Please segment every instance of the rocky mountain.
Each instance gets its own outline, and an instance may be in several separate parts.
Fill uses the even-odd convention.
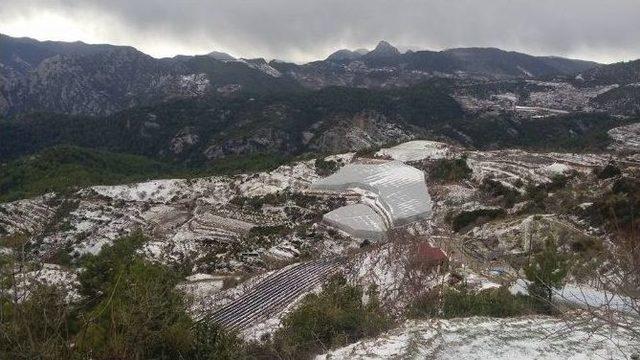
[[[354,51],[347,49],[342,49],[335,52],[328,56],[325,60],[334,62],[351,61],[358,59],[363,56],[363,54],[358,52],[359,51]]]
[[[32,114],[0,122],[0,158],[5,161],[40,151],[49,147],[64,144],[128,154],[140,155],[185,166],[189,168],[267,155],[286,159],[311,153],[333,153],[374,149],[387,143],[427,137],[442,139],[472,147],[487,149],[514,146],[536,149],[553,147],[569,150],[601,150],[609,145],[606,134],[611,128],[632,123],[633,119],[619,118],[600,113],[571,113],[559,111],[495,109],[470,111],[462,107],[459,100],[450,94],[448,86],[436,86],[432,84],[384,91],[363,89],[331,88],[296,95],[280,94],[256,97],[251,96],[194,98],[129,109],[106,117],[86,117],[44,114]]]
[[[327,152],[367,149],[392,141],[400,134],[406,139],[424,132],[428,128],[462,116],[462,112],[455,100],[438,89],[428,87],[421,89],[407,89],[380,93],[369,90],[332,88],[312,93],[300,93],[296,95],[240,96],[232,98],[220,95],[207,98],[196,98],[164,103],[153,106],[135,108],[104,117],[81,117],[41,114],[26,115],[16,119],[0,122],[0,157],[6,159],[58,144],[68,144],[167,159],[200,163],[220,158],[268,153],[290,156],[300,154],[308,150]],[[412,102],[415,112],[409,108]]]
[[[640,83],[640,60],[634,60],[636,61],[623,62],[602,66],[586,70],[577,75],[576,79],[581,83],[592,85],[613,84],[625,85],[637,83]]]
[[[184,97],[204,94],[210,85],[207,78],[201,74],[192,73],[185,67],[166,61],[159,61],[130,47],[119,47],[107,45],[89,45],[81,43],[37,42],[30,39],[15,39],[4,36],[0,39],[0,45],[3,49],[2,64],[0,69],[1,95],[4,112],[9,114],[36,111],[58,112],[72,114],[108,114],[127,107],[155,102],[174,97]]]
[[[316,89],[332,86],[375,88],[405,87],[436,78],[485,79],[537,78],[543,76],[570,75],[595,67],[596,63],[560,58],[538,57],[495,49],[471,48],[440,51],[419,51],[402,53],[388,42],[382,41],[372,51],[360,50],[340,50],[324,60],[301,65],[276,61],[267,62],[262,59],[236,59],[225,53],[215,52],[202,56],[179,56],[169,59],[155,59],[130,47],[57,42],[41,42],[31,39],[7,37],[3,35],[0,40],[3,51],[0,57],[0,113],[9,115],[38,111],[90,115],[106,115],[135,106],[152,104],[172,99],[204,96],[210,94],[235,95],[239,93],[298,92],[305,88]]]
[[[213,51],[209,53],[206,55],[214,59],[224,61],[232,61],[237,59],[235,57],[223,52]]]
[[[375,58],[379,58],[396,57],[400,55],[400,51],[389,43],[385,41],[380,41],[374,49],[363,56],[370,59]]]
[[[180,56],[170,59],[155,59],[133,48],[107,45],[89,45],[82,43],[40,42],[30,39],[17,39],[2,35],[0,45],[3,50],[0,59],[0,112],[8,115],[36,111],[91,115],[105,115],[134,106],[151,104],[177,98],[197,97],[213,93],[232,94],[240,90],[266,92],[283,88],[290,89],[296,88],[297,84],[276,78],[276,71],[272,69],[262,60],[262,65],[255,61],[237,61],[228,55]]]
[[[435,78],[446,78],[488,80],[501,80],[519,78],[529,78],[550,77],[562,75],[572,75],[599,65],[593,62],[553,57],[538,57],[515,52],[509,52],[492,48],[469,48],[453,49],[436,52],[432,51],[409,51],[402,53],[386,41],[381,41],[375,49],[364,54],[344,49],[336,52],[323,61],[318,61],[298,66],[291,64],[274,63],[272,65],[286,75],[295,79],[304,86],[315,89],[331,86],[350,86],[372,88],[403,87],[422,82]]]

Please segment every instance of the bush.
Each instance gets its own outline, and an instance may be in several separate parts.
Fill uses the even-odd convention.
[[[620,231],[630,231],[632,232],[640,230],[640,181],[633,179],[622,177],[613,184],[611,191],[607,192],[594,202],[592,207],[594,212],[590,215],[597,224],[606,224],[611,230]]]
[[[568,271],[568,261],[567,257],[559,253],[555,242],[549,238],[545,243],[545,246],[543,251],[535,255],[531,263],[523,269],[530,283],[528,287],[529,294],[534,299],[545,309],[551,309],[551,302],[553,289],[560,289],[564,279]]]
[[[58,289],[42,286],[38,286],[31,290],[30,296],[23,302],[15,303],[7,297],[0,296],[0,359],[68,359],[72,357],[73,351],[68,334],[75,329],[77,320],[72,318],[70,308],[64,301],[64,294]]]
[[[454,231],[458,232],[466,228],[471,226],[475,226],[492,220],[505,215],[506,213],[504,209],[496,208],[489,208],[487,209],[479,209],[468,211],[463,211],[454,216],[452,220],[452,226]]]
[[[193,330],[194,334],[194,343],[192,348],[184,357],[185,359],[208,360],[245,359],[249,357],[246,352],[246,344],[234,333],[226,332],[218,325],[208,320],[204,320],[197,323]]]
[[[611,162],[612,163],[608,163],[605,167],[596,169],[594,171],[595,175],[600,179],[607,179],[612,178],[618,176],[622,173],[620,169],[615,163]]]
[[[322,159],[324,158],[318,158],[315,162],[315,169],[317,174],[321,176],[328,176],[334,173],[339,169],[339,165],[336,161],[328,160],[329,161]]]
[[[81,285],[81,294],[89,299],[94,299],[99,297],[105,293],[109,287],[111,287],[115,277],[128,267],[138,256],[135,252],[145,243],[146,239],[140,231],[137,231],[128,236],[116,239],[112,245],[105,245],[98,255],[88,255],[80,260],[80,265],[85,269],[79,274],[79,278]]]
[[[275,358],[294,359],[301,359],[310,358],[314,355],[328,349],[346,345],[362,338],[376,335],[390,327],[391,321],[380,309],[375,289],[369,289],[369,301],[366,305],[362,303],[363,292],[360,288],[348,285],[343,277],[332,278],[320,294],[312,294],[305,297],[299,307],[284,319],[282,328],[275,333],[272,342],[265,347],[272,353]]]
[[[455,182],[467,179],[472,175],[472,171],[467,164],[467,158],[465,156],[455,159],[439,159],[434,163],[429,172],[430,177],[435,180],[443,182]]]
[[[116,240],[112,246],[105,246],[101,253],[80,259],[85,271],[80,273],[82,300],[77,304],[64,303],[64,295],[55,289],[43,288],[33,289],[27,301],[16,304],[0,292],[0,358],[33,359],[226,359],[244,359],[245,344],[234,334],[225,332],[208,319],[195,323],[187,313],[187,303],[175,288],[182,277],[176,270],[157,264],[149,263],[137,255],[137,250],[146,240],[141,233],[137,232],[129,236]]]
[[[502,183],[498,181],[488,178],[484,178],[480,186],[480,190],[488,195],[492,198],[496,198],[500,199],[504,206],[510,208],[517,202],[520,197],[520,192],[512,188],[506,186]]]
[[[374,158],[376,153],[382,148],[379,146],[373,146],[371,147],[367,147],[360,150],[357,150],[354,155],[354,158]]]
[[[526,186],[526,196],[531,203],[529,210],[535,212],[544,212],[546,208],[545,201],[548,196],[546,186],[542,185],[536,185],[531,183]]]
[[[276,235],[282,236],[288,234],[292,230],[284,225],[275,225],[273,226],[256,226],[251,228],[248,235],[250,237],[260,237],[264,236],[266,237]]]
[[[528,298],[523,296],[517,296],[513,295],[505,288],[490,289],[474,293],[464,287],[460,290],[449,288],[444,289],[442,293],[437,289],[432,290],[414,301],[409,307],[408,312],[408,316],[412,318],[449,318],[479,316],[498,317],[509,317],[520,316],[535,313]]]

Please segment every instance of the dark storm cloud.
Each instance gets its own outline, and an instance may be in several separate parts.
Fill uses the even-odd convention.
[[[116,39],[153,53],[155,49],[190,49],[195,52],[216,47],[244,57],[260,56],[302,61],[326,56],[329,52],[342,47],[372,47],[381,38],[398,45],[409,45],[421,48],[438,49],[462,46],[491,46],[539,54],[549,54],[590,58],[602,61],[614,61],[640,57],[640,2],[636,0],[461,0],[423,1],[337,0],[315,1],[289,0],[236,0],[214,1],[197,0],[171,1],[149,0],[2,0],[0,7],[0,31],[10,30],[12,18],[36,19],[41,12],[55,13],[91,27],[105,41]]]

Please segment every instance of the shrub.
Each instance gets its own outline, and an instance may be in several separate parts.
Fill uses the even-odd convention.
[[[291,231],[291,229],[284,225],[275,225],[273,226],[256,226],[251,228],[248,235],[251,237],[269,236],[274,235],[285,235]]]
[[[361,288],[348,285],[343,277],[332,278],[320,294],[312,294],[305,297],[299,307],[284,319],[282,328],[275,333],[272,342],[267,347],[277,358],[292,359],[306,359],[324,350],[345,345],[356,341],[364,337],[373,336],[387,329],[391,324],[390,320],[380,308],[375,289],[369,289],[369,301],[366,305],[362,303],[363,293]]]
[[[455,182],[467,179],[472,175],[472,171],[467,164],[467,158],[465,156],[455,159],[438,159],[429,170],[429,174],[432,179],[443,182]]]
[[[471,226],[475,226],[492,220],[505,215],[506,213],[504,209],[498,208],[487,208],[485,209],[479,209],[468,211],[463,211],[454,216],[452,220],[452,226],[454,231],[458,232],[466,228]]]
[[[538,301],[543,308],[550,309],[551,301],[554,288],[558,289],[562,287],[562,283],[568,271],[568,261],[567,257],[559,253],[556,245],[554,241],[549,238],[545,241],[545,246],[543,251],[535,255],[531,263],[523,269],[528,279],[531,282],[528,288],[529,293],[532,298]]]
[[[356,151],[354,155],[354,158],[374,158],[376,153],[382,148],[379,146],[370,146]]]
[[[220,360],[243,359],[247,359],[246,345],[235,333],[225,331],[218,325],[209,320],[205,319],[197,323],[193,329],[194,337],[194,342],[192,348],[184,357],[185,359],[208,360]]]
[[[594,212],[591,214],[592,220],[599,224],[606,224],[611,230],[636,231],[640,228],[640,181],[624,177],[615,181],[611,190],[603,195],[595,201],[592,207]]]
[[[615,163],[611,162],[602,168],[598,168],[594,170],[595,175],[600,179],[607,179],[615,177],[619,175],[622,173],[620,169]]]
[[[517,202],[520,197],[520,192],[512,188],[506,186],[502,183],[498,181],[488,178],[484,178],[480,186],[480,190],[487,194],[492,198],[496,198],[500,199],[504,206],[510,208]]]
[[[137,232],[129,236],[116,240],[112,246],[105,246],[99,254],[80,259],[85,269],[79,276],[83,297],[79,304],[65,304],[64,297],[58,290],[47,288],[33,288],[27,301],[15,304],[0,292],[0,358],[33,359],[195,359],[244,359],[244,343],[232,333],[227,333],[207,319],[195,324],[186,311],[187,304],[175,288],[182,277],[172,268],[147,262],[135,253],[145,239],[141,233]]]
[[[412,318],[451,318],[477,316],[500,317],[509,317],[520,316],[533,313],[534,311],[527,297],[512,295],[509,290],[503,287],[495,289],[489,289],[474,293],[464,287],[458,290],[453,288],[437,289],[432,290],[415,300],[408,308],[408,316]]]
[[[5,359],[66,359],[71,357],[72,350],[68,335],[77,325],[71,317],[71,309],[64,301],[64,295],[61,290],[51,287],[47,287],[39,285],[30,290],[30,296],[24,301],[20,303],[15,303],[7,297],[0,297],[0,348],[0,358]]]
[[[7,235],[0,237],[0,246],[9,248],[14,249],[19,249],[26,245],[29,240],[29,235],[24,233],[17,232],[10,235]]]
[[[551,177],[551,181],[552,182],[547,185],[547,190],[550,191],[561,189],[565,187],[568,184],[569,180],[569,176],[561,174],[555,174]]]
[[[321,176],[328,176],[332,174],[338,170],[339,166],[337,162],[335,161],[329,160],[325,160],[322,158],[318,158],[315,162],[315,169],[317,174]]]
[[[81,266],[85,269],[79,274],[79,278],[81,285],[81,294],[85,296],[89,299],[93,299],[103,295],[108,288],[111,287],[115,277],[134,261],[137,257],[136,252],[146,240],[144,236],[139,230],[130,235],[116,239],[112,245],[105,245],[98,255],[88,255],[81,259]]]
[[[130,263],[120,267],[110,276],[100,301],[87,311],[89,322],[77,341],[77,346],[86,352],[94,354],[98,358],[174,358],[189,351],[193,340],[191,332],[192,321],[184,310],[185,305],[181,297],[174,288],[179,278],[168,269],[159,265],[150,264],[139,258],[135,258]]]

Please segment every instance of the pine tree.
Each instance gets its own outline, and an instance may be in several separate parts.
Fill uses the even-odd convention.
[[[536,254],[530,264],[524,268],[525,274],[530,282],[528,289],[530,296],[540,301],[544,306],[550,306],[553,293],[553,289],[561,289],[564,278],[567,275],[569,262],[567,257],[559,252],[555,243],[550,237],[545,241],[545,247],[540,253]]]

